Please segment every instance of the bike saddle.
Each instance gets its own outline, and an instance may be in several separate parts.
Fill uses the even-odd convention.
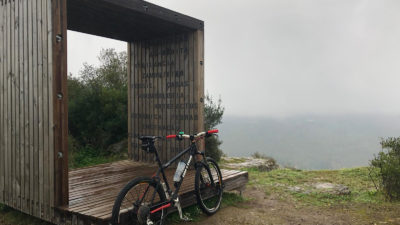
[[[163,137],[157,136],[140,136],[139,139],[144,142],[153,141],[157,140],[155,139],[160,139]]]

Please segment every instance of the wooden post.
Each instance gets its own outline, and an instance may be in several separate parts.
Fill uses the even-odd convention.
[[[55,206],[59,206],[68,204],[69,197],[68,182],[68,113],[67,72],[67,11],[66,0],[56,0],[52,2],[53,32],[52,42],[53,44],[53,83],[54,131],[54,163],[55,161],[54,170],[55,200]]]

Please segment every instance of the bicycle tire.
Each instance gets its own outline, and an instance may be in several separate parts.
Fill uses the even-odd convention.
[[[198,205],[204,213],[208,215],[212,215],[216,213],[219,209],[221,205],[222,198],[223,192],[223,187],[222,174],[218,165],[212,158],[207,157],[205,161],[209,164],[202,163],[196,168],[195,183],[195,192]],[[215,188],[216,193],[214,196],[213,190],[209,188]],[[213,177],[214,182],[214,186],[212,183],[210,177]],[[217,175],[217,179],[214,178],[213,173]],[[207,201],[211,201],[211,204],[207,203]],[[214,203],[213,198],[215,201]]]
[[[128,193],[133,193],[131,192],[135,187],[139,187],[139,185],[145,185],[142,187],[146,188],[146,185],[153,188],[157,191],[159,202],[165,202],[166,200],[165,194],[160,184],[149,177],[138,177],[131,181],[121,190],[116,199],[112,211],[111,224],[116,225],[128,223],[131,224],[141,224],[137,214],[139,210],[140,206],[133,206],[136,205],[132,202],[133,209],[130,212],[129,208],[122,210],[124,214],[121,213],[121,208],[126,197]],[[153,214],[152,217],[157,217],[158,221],[153,224],[158,225],[163,225],[166,215],[166,210],[163,209],[156,215]],[[145,199],[147,197],[143,195],[149,191],[145,191],[141,196],[138,195],[139,198]],[[151,196],[154,192],[150,191]],[[145,204],[144,202],[140,204]],[[152,207],[150,205],[148,208]],[[125,214],[126,209],[127,211]],[[128,201],[129,204],[129,198]]]

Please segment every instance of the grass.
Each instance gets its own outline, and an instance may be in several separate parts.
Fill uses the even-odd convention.
[[[110,155],[102,154],[100,150],[100,152],[92,148],[88,147],[84,148],[78,150],[80,151],[71,151],[70,155],[69,156],[69,168],[72,169],[80,168],[97,165],[107,163],[123,160],[127,159],[127,155],[121,154]]]
[[[237,163],[241,163],[246,162],[246,159],[242,158],[235,158],[231,157],[233,158],[221,158],[220,162],[218,163],[223,164],[232,163],[236,164]]]
[[[0,204],[0,224],[15,225],[51,225],[51,224],[20,212],[14,210],[10,208]]]
[[[250,179],[249,185],[264,189],[265,193],[269,194],[273,193],[277,195],[282,199],[291,200],[295,201],[301,204],[323,206],[328,206],[336,204],[353,203],[362,203],[381,204],[386,202],[383,194],[376,190],[374,185],[369,176],[369,171],[367,167],[361,168],[334,170],[304,171],[288,169],[282,169],[274,170],[268,173],[260,172],[256,169],[246,169],[249,173]],[[326,183],[341,184],[347,186],[351,192],[349,195],[341,195],[324,193],[311,188],[314,183]],[[293,187],[299,187],[300,191],[294,189]]]

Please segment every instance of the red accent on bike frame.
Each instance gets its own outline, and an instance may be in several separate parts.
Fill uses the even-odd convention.
[[[167,139],[176,138],[178,136],[176,135],[170,135],[166,136]]]
[[[169,203],[156,209],[152,211],[151,210],[151,214],[153,214],[161,210],[166,208],[171,207],[171,203]]]
[[[211,130],[206,133],[210,134],[217,133],[220,131],[217,129],[213,130]]]

